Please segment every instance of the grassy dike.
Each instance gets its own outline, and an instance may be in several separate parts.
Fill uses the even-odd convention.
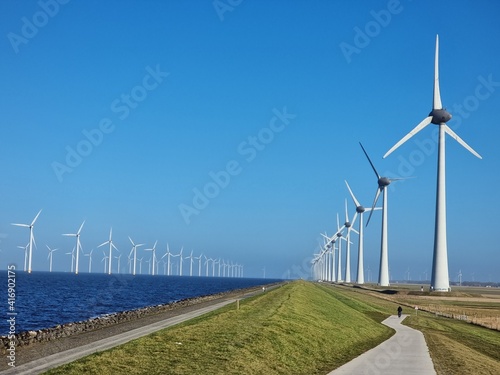
[[[392,330],[378,323],[387,316],[377,306],[347,297],[333,288],[316,283],[296,281],[240,302],[239,311],[233,304],[204,316],[103,352],[92,355],[52,370],[48,374],[198,374],[324,374],[348,361],[385,340],[393,334]]]

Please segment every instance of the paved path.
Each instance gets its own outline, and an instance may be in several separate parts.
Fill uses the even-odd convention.
[[[403,315],[401,319],[394,315],[386,319],[382,323],[396,330],[396,334],[386,341],[349,362],[328,374],[329,375],[383,375],[436,375],[423,334],[419,331],[401,324],[401,323],[407,315]]]
[[[164,328],[169,327],[194,318],[220,308],[237,300],[235,299],[229,299],[222,302],[193,311],[158,322],[120,334],[86,345],[54,354],[44,358],[27,363],[5,371],[0,372],[0,374],[33,375],[41,373],[50,369],[73,361],[96,352],[105,350],[149,334]]]

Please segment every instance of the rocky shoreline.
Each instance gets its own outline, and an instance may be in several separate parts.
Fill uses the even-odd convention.
[[[103,315],[83,321],[76,322],[59,325],[49,328],[34,331],[26,331],[15,334],[14,337],[0,336],[2,351],[3,355],[7,353],[12,344],[16,347],[28,346],[37,343],[51,341],[81,333],[89,332],[121,323],[130,321],[193,305],[221,298],[236,293],[241,293],[248,289],[239,289],[220,293],[184,299],[169,303],[146,307],[110,314]]]

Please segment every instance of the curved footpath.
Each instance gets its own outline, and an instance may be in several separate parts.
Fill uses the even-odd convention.
[[[394,315],[381,322],[391,328],[395,329],[396,333],[390,338],[374,348],[368,351],[328,374],[329,375],[377,375],[381,374],[386,375],[434,375],[436,374],[423,334],[419,331],[401,324],[408,315],[403,315],[401,319]]]

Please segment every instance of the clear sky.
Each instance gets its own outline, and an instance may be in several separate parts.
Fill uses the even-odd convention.
[[[199,253],[244,264],[246,276],[261,277],[265,268],[267,277],[308,276],[311,255],[318,251],[319,233],[336,231],[336,212],[343,213],[347,179],[361,203],[370,207],[377,187],[376,179],[357,142],[362,142],[382,175],[415,177],[393,185],[389,192],[389,262],[392,278],[402,279],[409,268],[412,279],[431,277],[437,154],[431,125],[384,160],[382,155],[431,111],[435,36],[440,36],[440,72],[442,101],[455,117],[448,124],[484,158],[479,160],[447,136],[448,250],[451,281],[456,279],[461,268],[464,280],[500,281],[500,249],[496,235],[499,223],[500,55],[500,4],[496,1],[229,1],[0,1],[0,119],[3,131],[0,140],[0,268],[14,262],[22,269],[23,251],[16,247],[28,243],[28,230],[9,223],[29,223],[43,209],[35,227],[34,270],[48,270],[47,245],[61,249],[54,254],[54,270],[67,272],[74,240],[60,235],[75,232],[85,219],[81,240],[85,254],[107,239],[111,226],[116,247],[126,256],[131,248],[127,235],[151,247],[157,239],[160,256],[167,250]],[[376,213],[366,231],[365,265],[374,281],[378,273],[381,215]],[[93,262],[101,264],[102,252],[98,249]],[[86,257],[79,266],[86,270]],[[349,199],[349,213],[355,209]]]

